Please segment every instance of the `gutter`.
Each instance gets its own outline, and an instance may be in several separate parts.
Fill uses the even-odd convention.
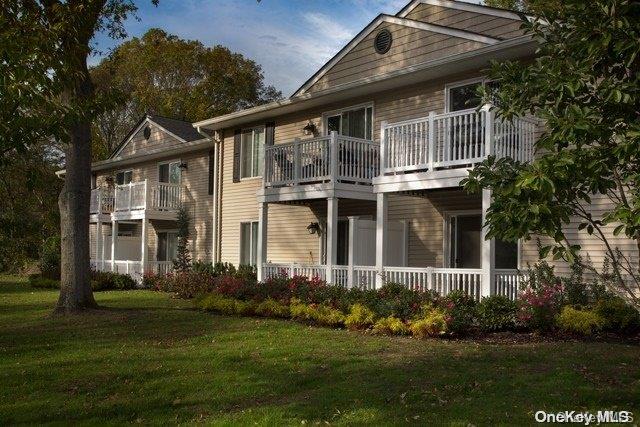
[[[212,264],[215,264],[219,260],[218,241],[219,239],[218,234],[220,221],[219,220],[219,206],[220,202],[219,187],[218,183],[219,179],[219,172],[220,164],[219,160],[220,146],[220,142],[205,132],[197,125],[196,129],[198,133],[213,142],[213,151],[214,149],[213,158],[214,165],[213,174],[213,185],[212,208]]]

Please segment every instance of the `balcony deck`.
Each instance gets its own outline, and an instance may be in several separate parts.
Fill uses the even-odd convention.
[[[510,122],[495,117],[494,113],[487,108],[480,110],[472,109],[442,114],[431,114],[426,117],[401,122],[389,123],[383,122],[381,130],[381,174],[372,181],[377,192],[405,191],[458,186],[461,180],[466,177],[470,168],[493,154],[498,158],[509,157],[522,162],[530,161],[533,157],[536,128],[536,122],[527,118],[518,118]]]
[[[90,213],[92,222],[103,221],[150,218],[159,219],[175,219],[177,211],[182,201],[183,189],[179,184],[162,183],[150,184],[146,180],[116,186],[112,189],[108,188],[94,189],[91,193]]]
[[[379,174],[379,144],[369,140],[338,135],[333,131],[331,135],[270,146],[265,149],[265,170],[262,188],[258,195],[260,200],[269,202],[333,197],[343,197],[370,200],[374,200],[372,188],[372,179]]]

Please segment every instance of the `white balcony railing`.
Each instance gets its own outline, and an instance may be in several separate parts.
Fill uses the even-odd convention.
[[[379,145],[369,140],[338,135],[334,132],[329,136],[325,136],[266,147],[265,152],[265,166],[264,183],[265,187],[276,187],[297,185],[311,183],[336,181],[354,183],[370,184],[372,180],[379,172]]]
[[[493,112],[486,109],[479,110],[471,109],[443,114],[431,114],[427,117],[389,124],[383,121],[381,135],[382,173],[391,173],[413,171],[430,171],[440,168],[466,167],[481,161],[491,154],[501,157],[510,157],[523,162],[530,161],[533,157],[536,128],[536,122],[527,118],[516,118],[512,123],[495,117]]]
[[[113,190],[105,188],[100,188],[91,190],[90,205],[90,214],[96,214],[109,213],[113,212],[114,206],[114,195]]]
[[[180,185],[168,183],[159,183],[151,186],[146,180],[139,182],[134,182],[122,185],[115,186],[115,201],[114,210],[118,212],[146,209],[161,210],[175,210],[179,208],[182,198],[182,189]]]

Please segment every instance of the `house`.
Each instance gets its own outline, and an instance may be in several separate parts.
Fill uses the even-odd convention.
[[[488,83],[481,72],[493,60],[532,60],[537,43],[522,32],[520,16],[515,12],[451,0],[413,0],[395,15],[379,15],[287,99],[194,123],[190,130],[186,123],[155,116],[144,117],[109,160],[94,164],[96,190],[92,194],[92,256],[95,267],[128,272],[167,271],[175,246],[175,211],[181,202],[192,212],[192,251],[194,259],[256,265],[260,279],[279,274],[318,276],[334,284],[372,288],[390,280],[417,289],[434,289],[443,293],[461,288],[475,297],[497,293],[515,297],[519,278],[517,270],[538,259],[536,241],[512,243],[484,239],[483,217],[491,201],[491,194],[469,195],[459,185],[473,165],[490,155],[528,161],[534,156],[533,146],[542,126],[526,116],[509,123],[501,120],[475,96],[476,86]],[[595,262],[602,262],[605,253],[596,239],[582,242]],[[616,242],[622,250],[635,251],[633,243],[620,237]],[[569,230],[567,235],[578,240],[577,232]]]

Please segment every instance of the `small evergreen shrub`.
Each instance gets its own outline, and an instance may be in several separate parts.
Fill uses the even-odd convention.
[[[215,284],[213,276],[206,274],[187,271],[188,272],[176,273],[167,277],[168,282],[165,290],[169,292],[175,293],[178,297],[188,299],[192,298],[200,294],[211,292],[215,289]]]
[[[595,312],[603,319],[603,328],[610,331],[626,333],[633,333],[640,330],[640,313],[634,308],[625,302],[622,298],[615,296],[601,299],[597,302],[594,308]]]
[[[583,335],[589,335],[601,329],[604,323],[604,321],[597,312],[590,310],[582,310],[576,309],[570,306],[564,306],[557,320],[559,326],[562,330]]]
[[[546,332],[552,330],[555,326],[555,320],[562,306],[563,292],[563,287],[559,280],[554,282],[544,283],[538,284],[535,288],[530,286],[524,289],[521,294],[518,303],[519,307],[518,312],[518,321],[524,326],[535,331]]]
[[[375,323],[376,315],[372,310],[360,303],[356,303],[351,307],[350,311],[345,320],[345,326],[350,329],[355,330],[359,330],[366,329],[370,327]]]
[[[47,279],[60,280],[61,276],[61,240],[59,236],[52,236],[45,240],[40,250],[40,256],[38,264],[41,276]]]
[[[206,295],[197,297],[194,301],[196,307],[206,311],[214,311],[222,314],[231,315],[250,315],[254,313],[255,305],[249,302],[240,301],[235,299],[226,297],[214,292]]]
[[[30,275],[28,279],[29,285],[34,288],[45,289],[60,289],[60,281],[58,280],[42,277],[39,275]]]
[[[205,274],[214,275],[214,265],[210,262],[203,261],[199,260],[197,260],[192,263],[191,270],[196,273],[200,273]]]
[[[114,290],[125,290],[134,289],[136,286],[136,282],[128,275],[102,271],[91,271],[91,286],[93,291]]]
[[[309,304],[305,304],[294,298],[291,300],[290,307],[291,318],[323,326],[330,326],[335,327],[342,326],[345,322],[345,315],[340,311],[324,305]]]
[[[476,317],[476,303],[474,299],[460,290],[456,290],[451,292],[441,300],[439,305],[443,308],[446,314],[447,324],[447,331],[453,334],[459,335],[463,335],[467,333],[473,328]]]
[[[174,273],[164,274],[159,274],[152,272],[147,272],[143,275],[142,282],[142,286],[143,288],[161,292],[171,292],[171,281]]]
[[[387,283],[378,290],[374,304],[367,304],[368,307],[375,311],[378,316],[383,317],[394,316],[406,320],[411,318],[419,312],[422,305],[429,302],[434,302],[438,297],[431,292],[421,292],[412,290],[401,284],[395,283]]]
[[[421,317],[415,319],[410,323],[409,327],[413,335],[418,338],[434,337],[441,336],[447,333],[447,315],[443,309],[439,307],[435,307],[431,305],[426,305],[423,309],[423,313]]]
[[[255,314],[265,317],[286,318],[290,317],[291,314],[288,306],[279,302],[269,298],[258,304],[255,308]]]
[[[518,308],[517,303],[504,296],[498,295],[493,296],[484,297],[477,306],[477,317],[478,323],[481,329],[488,332],[495,331],[502,331],[515,329],[517,322],[517,312]]]
[[[389,316],[377,320],[373,327],[373,332],[377,334],[390,335],[408,335],[410,332],[408,325],[399,318],[393,316]]]

